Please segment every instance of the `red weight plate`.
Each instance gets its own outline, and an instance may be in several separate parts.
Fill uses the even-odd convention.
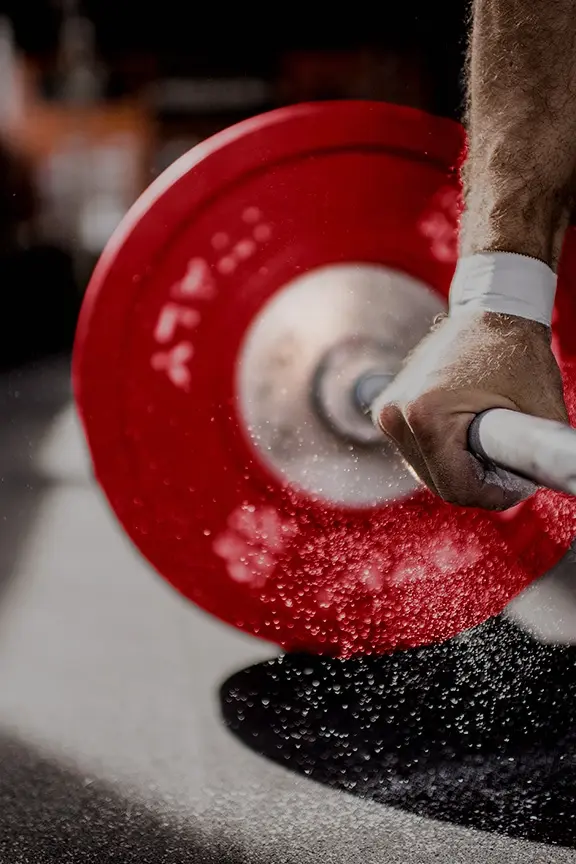
[[[455,261],[459,193],[454,169],[464,142],[460,126],[413,110],[384,104],[353,102],[293,106],[247,121],[205,142],[176,163],[141,197],[110,242],[91,281],[81,316],[74,359],[75,392],[98,479],[125,530],[153,566],[187,598],[226,622],[290,649],[344,656],[359,652],[383,652],[444,639],[499,612],[514,595],[558,562],[576,532],[576,504],[561,494],[543,491],[507,514],[460,509],[442,502],[425,491],[370,509],[323,503],[286,485],[269,470],[248,442],[240,416],[236,388],[237,363],[249,327],[270,298],[297,276],[325,265],[351,261],[394,268],[422,281],[446,298]],[[576,417],[574,353],[570,341],[575,330],[573,267],[564,264],[558,294],[562,314],[554,345],[563,365],[572,420]],[[571,236],[564,259],[569,262],[574,243]]]

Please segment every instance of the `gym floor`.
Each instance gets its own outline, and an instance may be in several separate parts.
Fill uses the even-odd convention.
[[[366,864],[418,864],[576,862],[576,843],[566,824],[574,819],[551,799],[546,834],[538,841],[538,831],[470,827],[470,820],[416,815],[416,807],[395,807],[313,779],[289,765],[260,755],[258,746],[234,734],[222,718],[222,693],[238,694],[238,687],[226,684],[232,675],[278,655],[274,647],[237,633],[195,610],[153,574],[124,538],[92,480],[71,404],[68,361],[53,360],[0,377],[0,785],[0,863],[14,864],[53,862],[212,862],[286,864],[362,862]],[[571,590],[575,566],[566,562],[515,605],[514,615],[549,641],[576,639],[576,592]]]

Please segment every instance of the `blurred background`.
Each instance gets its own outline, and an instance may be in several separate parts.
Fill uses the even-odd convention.
[[[433,4],[415,0],[347,5],[321,12],[303,4],[221,9],[215,4],[185,4],[172,0],[147,5],[129,0],[15,0],[0,3],[0,284],[2,288],[0,368],[4,369],[54,354],[67,354],[71,348],[79,305],[95,261],[120,219],[145,187],[177,157],[204,138],[237,121],[275,107],[302,101],[347,98],[387,100],[459,118],[466,1]]]

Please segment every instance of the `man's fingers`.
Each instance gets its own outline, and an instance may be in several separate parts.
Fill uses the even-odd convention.
[[[379,423],[382,430],[395,445],[416,476],[432,491],[448,502],[465,507],[482,507],[489,510],[502,511],[516,505],[535,491],[533,485],[520,480],[513,482],[501,472],[487,471],[468,449],[468,429],[474,414],[460,414],[441,416],[429,405],[416,403],[403,409],[394,404],[384,406],[379,413]]]
[[[429,409],[425,402],[406,408],[406,418],[422,459],[425,463],[438,495],[448,502],[465,507],[481,507],[488,510],[503,511],[516,505],[534,491],[534,487],[519,480],[517,483],[503,482],[503,475],[498,476],[497,472],[487,471],[482,464],[468,449],[468,428],[475,415],[467,413],[444,415]]]
[[[436,494],[439,494],[431,474],[408,424],[400,408],[394,404],[383,406],[378,416],[379,426],[383,432],[396,447],[412,472],[423,483]]]

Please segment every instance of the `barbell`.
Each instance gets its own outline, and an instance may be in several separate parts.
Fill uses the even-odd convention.
[[[481,458],[536,481],[544,487],[512,510],[496,513],[450,506],[421,487],[371,421],[369,407],[445,307],[456,258],[461,203],[458,168],[466,141],[459,124],[405,107],[369,102],[328,102],[287,107],[247,120],[200,144],[170,167],[138,200],[108,243],[88,288],[80,317],[73,360],[74,391],[97,479],[120,523],[147,561],[184,596],[227,623],[289,649],[344,656],[383,652],[444,640],[500,612],[511,599],[560,560],[576,534],[576,433],[560,425],[497,409],[479,417],[472,430],[471,446]],[[576,418],[576,242],[570,229],[561,260],[552,343],[562,371],[570,420]]]

